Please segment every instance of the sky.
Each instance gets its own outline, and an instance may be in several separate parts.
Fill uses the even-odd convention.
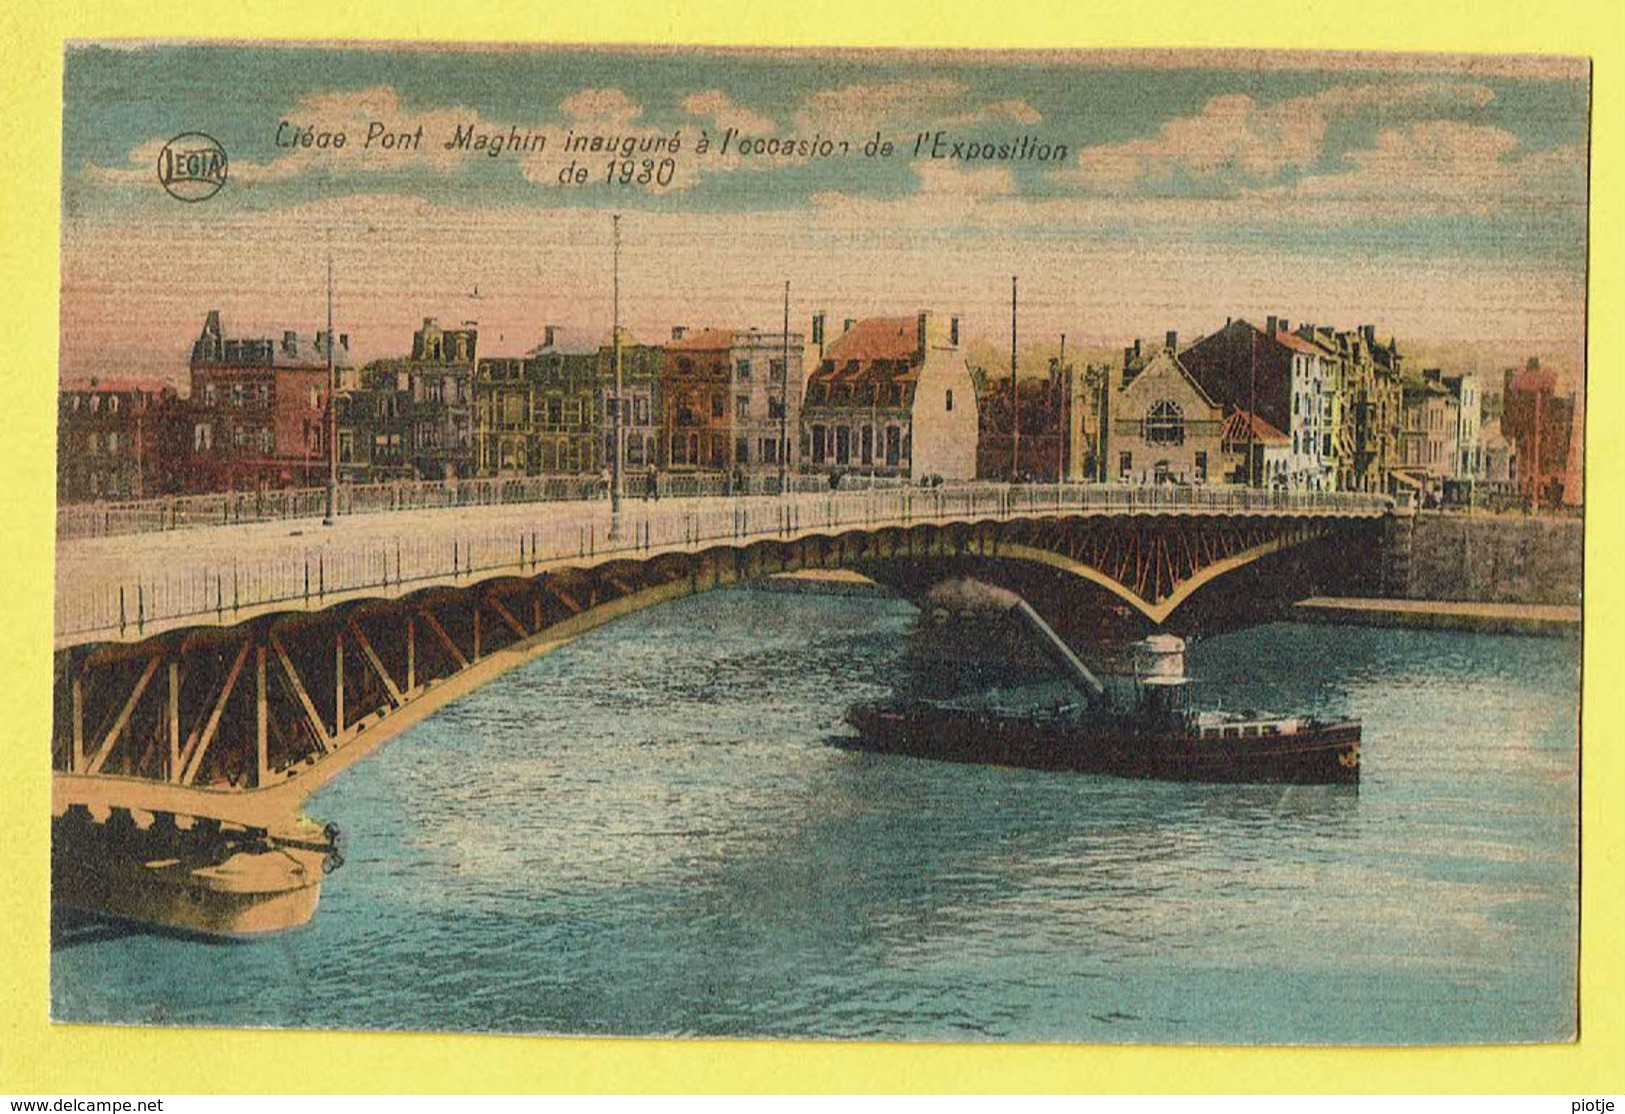
[[[1583,358],[1589,91],[1584,63],[1559,59],[1264,54],[771,52],[120,43],[69,44],[64,83],[61,375],[138,374],[184,381],[187,355],[208,309],[221,309],[228,334],[309,333],[325,325],[327,257],[334,259],[336,325],[360,360],[403,354],[422,318],[479,322],[482,354],[522,353],[550,323],[610,332],[614,300],[612,214],[621,214],[620,309],[631,334],[657,342],[675,325],[779,328],[788,279],[793,330],[821,310],[832,320],[931,309],[963,315],[969,334],[1008,349],[1010,276],[1019,276],[1021,344],[1067,333],[1070,345],[1100,350],[1174,329],[1190,340],[1236,316],[1358,326],[1498,367],[1537,353],[1573,372]],[[177,202],[159,184],[156,167],[165,142],[186,131],[213,136],[229,156],[227,183],[207,201]],[[611,182],[611,154],[566,150],[569,136],[639,147],[629,183]],[[388,149],[368,131],[422,138]],[[492,137],[532,141],[492,154]],[[808,143],[782,154],[760,141]],[[560,184],[572,167],[586,182]]]

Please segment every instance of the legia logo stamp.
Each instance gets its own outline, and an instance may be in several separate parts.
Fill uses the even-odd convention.
[[[170,195],[179,200],[190,202],[203,201],[215,195],[226,182],[228,171],[228,158],[220,143],[206,134],[188,131],[171,139],[160,152],[157,168],[159,181]]]

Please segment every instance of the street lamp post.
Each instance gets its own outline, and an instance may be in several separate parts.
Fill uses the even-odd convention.
[[[614,447],[612,467],[611,498],[612,521],[611,534],[618,537],[623,494],[623,380],[620,305],[620,215],[616,214],[612,217],[614,265],[613,290],[613,334],[612,338],[614,373],[614,394],[613,398],[614,416]]]
[[[785,285],[783,316],[783,335],[779,461],[781,496],[789,496],[789,459],[790,445],[788,439],[788,388],[790,372],[789,359],[789,308],[790,282],[787,278]]]
[[[327,409],[328,473],[326,487],[326,506],[323,524],[331,527],[336,521],[338,472],[336,402],[337,380],[334,346],[335,339],[333,329],[333,267],[331,250],[329,250],[327,264],[327,314],[326,349],[328,380]]]

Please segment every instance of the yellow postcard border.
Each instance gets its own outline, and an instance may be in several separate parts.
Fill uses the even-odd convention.
[[[559,11],[521,1],[445,6],[422,0],[286,0],[220,5],[201,0],[103,0],[97,3],[0,7],[0,186],[4,200],[0,269],[11,292],[6,365],[12,403],[0,412],[6,529],[0,532],[0,613],[8,617],[0,651],[4,760],[0,765],[0,925],[0,1093],[683,1091],[895,1091],[1611,1093],[1625,1092],[1625,940],[1625,831],[1620,701],[1611,677],[1621,664],[1619,581],[1622,441],[1611,433],[1620,417],[1625,293],[1625,17],[1617,0],[1489,0],[1420,4],[1412,0],[1268,0],[1219,5],[1196,0],[985,3],[917,0],[891,8],[855,0],[785,5],[638,0]],[[1562,55],[1594,60],[1588,418],[1588,505],[1582,850],[1582,1034],[1574,1045],[1437,1049],[1237,1049],[1086,1046],[982,1046],[520,1038],[397,1034],[156,1030],[51,1025],[48,1020],[48,773],[40,744],[49,728],[62,43],[66,40],[149,37],[814,46],[940,48],[1244,48]]]

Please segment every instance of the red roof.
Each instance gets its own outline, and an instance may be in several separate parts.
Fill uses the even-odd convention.
[[[872,382],[905,383],[918,379],[918,319],[914,317],[867,318],[856,323],[838,337],[826,352],[824,360],[811,377],[811,381],[826,383],[844,382],[858,385]]]
[[[1222,435],[1222,441],[1232,443],[1251,441],[1266,444],[1290,444],[1290,438],[1261,417],[1238,409],[1232,412],[1225,420]]]
[[[1319,346],[1292,333],[1277,331],[1271,338],[1290,350],[1310,355],[1321,355],[1322,351]]]
[[[837,338],[826,352],[826,359],[841,364],[854,360],[862,361],[885,360],[912,360],[918,351],[918,318],[911,317],[881,317],[862,319]]]
[[[712,351],[732,348],[734,337],[740,330],[712,328],[705,328],[679,339],[674,339],[667,343],[666,348],[672,351]]]

